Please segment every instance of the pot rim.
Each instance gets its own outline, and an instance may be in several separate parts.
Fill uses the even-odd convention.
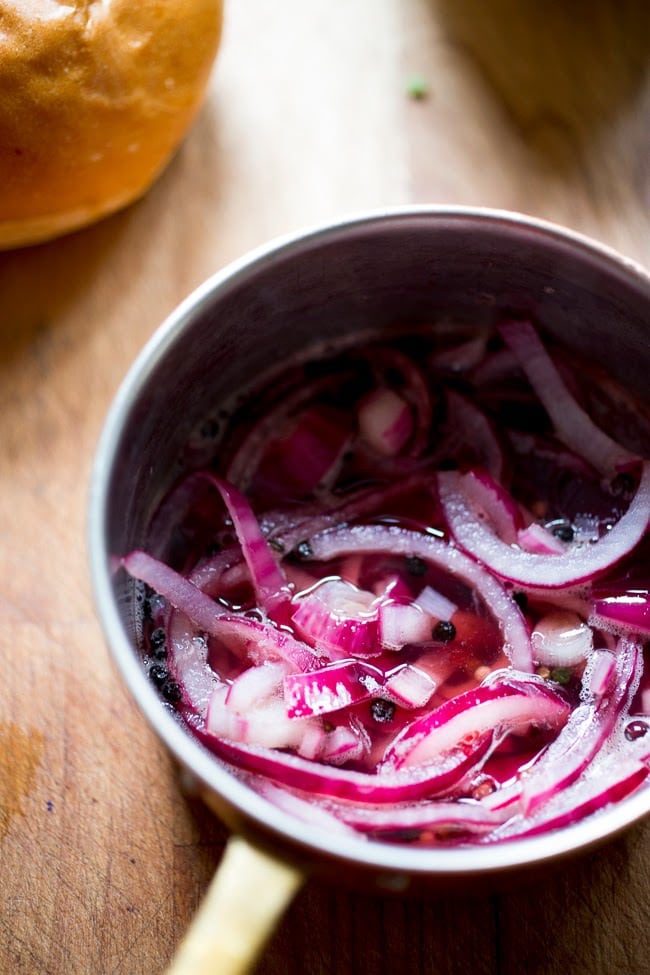
[[[91,474],[88,510],[88,543],[91,578],[96,610],[112,659],[139,709],[175,758],[213,795],[238,812],[269,844],[274,838],[312,860],[325,857],[376,871],[434,878],[491,875],[543,864],[586,850],[609,839],[650,813],[650,789],[644,789],[610,808],[572,825],[551,833],[488,845],[447,848],[411,848],[315,827],[278,808],[245,785],[182,727],[175,717],[161,702],[145,673],[119,615],[111,584],[110,567],[111,553],[106,550],[106,522],[110,476],[120,438],[145,381],[191,321],[217,299],[220,291],[246,276],[250,271],[291,255],[296,250],[370,225],[387,226],[405,219],[446,223],[466,221],[527,232],[569,247],[613,267],[647,290],[650,305],[650,275],[641,265],[604,244],[554,223],[513,211],[483,207],[422,205],[410,205],[364,211],[274,238],[224,266],[188,295],[153,333],[127,371],[109,409],[100,435]]]

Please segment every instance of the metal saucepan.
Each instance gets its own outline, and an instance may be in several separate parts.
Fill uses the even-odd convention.
[[[505,308],[530,313],[570,348],[584,350],[646,398],[650,368],[650,278],[642,269],[608,249],[561,228],[515,214],[477,209],[416,207],[365,215],[269,244],[216,274],[182,303],[143,349],[115,398],[100,441],[92,479],[90,509],[90,557],[98,612],[112,655],[135,700],[210,807],[234,833],[205,903],[180,949],[173,972],[246,972],[282,910],[309,871],[380,891],[408,891],[425,886],[449,891],[498,883],[598,844],[650,812],[650,790],[643,790],[610,809],[564,830],[515,842],[473,848],[416,849],[329,833],[298,820],[255,794],[197,742],[162,703],[145,672],[139,654],[132,584],[123,572],[114,572],[115,557],[147,544],[147,530],[157,503],[179,471],[179,457],[192,431],[257,373],[319,340],[333,340],[352,333],[447,319],[487,322]]]

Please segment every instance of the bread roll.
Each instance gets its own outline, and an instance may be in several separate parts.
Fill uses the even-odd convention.
[[[222,0],[20,0],[0,0],[0,249],[41,241],[77,229],[128,204],[142,194],[157,176],[185,134],[201,102],[219,42],[222,18]]]

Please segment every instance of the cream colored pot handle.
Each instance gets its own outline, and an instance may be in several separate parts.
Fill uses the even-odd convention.
[[[305,879],[301,871],[258,849],[239,837],[233,836],[229,841],[216,874],[199,909],[188,930],[166,975],[244,975],[251,971],[277,921]]]

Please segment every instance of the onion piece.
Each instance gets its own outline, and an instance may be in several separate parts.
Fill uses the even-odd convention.
[[[557,730],[566,723],[570,709],[566,701],[537,678],[526,680],[499,680],[462,693],[407,725],[390,744],[384,756],[383,763],[388,766],[398,768],[429,763],[456,746],[471,750],[483,744],[486,736],[492,741],[504,734],[534,725]]]
[[[343,377],[330,374],[318,380],[306,383],[302,380],[297,387],[285,392],[275,406],[268,409],[242,440],[234,456],[230,459],[225,474],[226,481],[237,485],[243,490],[247,490],[272,440],[279,435],[284,436],[292,423],[292,419],[302,411],[310,408],[310,404],[317,402],[319,396],[326,394]]]
[[[437,833],[440,840],[452,840],[467,834],[487,833],[502,823],[503,818],[476,801],[462,800],[458,802],[440,800],[426,801],[402,806],[395,805],[391,809],[360,807],[328,802],[325,808],[339,820],[362,833],[381,838],[390,838],[387,834],[406,832],[416,834],[409,838],[417,839],[420,832]]]
[[[378,804],[405,802],[441,794],[452,788],[484,755],[487,748],[468,755],[463,749],[455,749],[434,765],[388,772],[366,773],[316,764],[294,755],[259,746],[253,746],[215,736],[198,729],[197,734],[212,751],[226,761],[241,769],[262,774],[289,787],[315,795]]]
[[[487,836],[487,841],[501,841],[505,839],[528,837],[568,826],[625,798],[647,781],[650,770],[645,764],[633,759],[624,759],[614,756],[608,761],[599,762],[592,776],[582,779],[557,794],[551,802],[532,817],[529,812],[514,818]]]
[[[219,617],[209,632],[239,657],[247,660],[256,665],[263,663],[283,660],[299,671],[308,671],[319,668],[325,661],[323,657],[301,641],[297,640],[285,628],[278,628],[270,623],[232,614]]]
[[[333,811],[329,811],[324,805],[299,796],[286,788],[282,788],[269,781],[259,781],[251,776],[250,786],[257,792],[275,806],[288,813],[299,821],[305,822],[322,829],[328,833],[354,835],[359,837],[359,833],[351,826],[346,825],[341,818]]]
[[[211,633],[215,631],[219,617],[227,614],[227,609],[215,601],[182,575],[159,560],[140,550],[134,550],[122,559],[122,565],[132,577],[145,583],[163,597],[175,608],[183,612],[198,629]]]
[[[339,501],[333,500],[325,511],[321,507],[312,509],[308,508],[306,517],[298,516],[295,511],[270,512],[263,516],[262,523],[269,526],[268,537],[285,551],[290,551],[301,542],[316,534],[371,515],[386,509],[396,500],[412,492],[430,489],[432,475],[430,471],[426,472],[419,471],[406,477],[399,478],[392,483],[360,489],[352,492]]]
[[[604,696],[611,682],[616,669],[616,659],[615,654],[607,650],[599,650],[594,653],[591,663],[591,666],[587,685],[589,694],[595,699],[598,700]]]
[[[580,704],[571,714],[563,730],[534,765],[523,774],[522,804],[524,813],[531,813],[553,796],[563,791],[579,777],[608,739],[617,720],[625,707],[630,701],[638,685],[642,667],[642,655],[637,644],[622,639],[618,647],[613,686],[604,694]],[[588,689],[591,675],[588,669],[583,678]],[[595,651],[591,667],[595,667],[598,657]]]
[[[368,754],[370,747],[370,740],[365,728],[352,716],[345,724],[336,725],[332,730],[326,733],[323,740],[320,758],[325,763],[336,766],[351,762],[361,761]]]
[[[372,351],[371,361],[383,374],[392,373],[396,370],[402,374],[403,382],[399,387],[400,394],[411,406],[415,414],[416,420],[408,453],[413,457],[418,457],[427,446],[433,412],[428,381],[411,357],[394,348],[377,348]]]
[[[455,540],[464,550],[498,575],[518,585],[545,588],[572,586],[592,579],[609,569],[632,550],[644,535],[650,520],[650,462],[644,462],[638,488],[626,512],[612,528],[598,542],[588,545],[568,544],[565,557],[532,554],[507,544],[500,539],[494,530],[477,515],[465,493],[465,476],[455,471],[441,471],[437,476],[439,495],[448,524]]]
[[[646,589],[631,589],[616,594],[597,596],[593,604],[593,609],[589,619],[589,624],[594,627],[610,629],[615,632],[622,630],[637,632],[646,635],[650,635],[650,592]]]
[[[449,621],[459,608],[457,604],[450,600],[430,586],[425,586],[413,602],[413,605],[417,606],[436,620],[440,620]]]
[[[208,734],[224,737],[250,745],[258,745],[270,748],[293,748],[300,751],[311,727],[319,733],[318,743],[322,740],[322,727],[317,719],[290,719],[278,690],[286,670],[283,665],[264,665],[246,670],[231,686],[221,685],[214,690],[208,706],[204,728]],[[313,749],[309,757],[316,758]]]
[[[255,663],[283,659],[301,670],[308,670],[321,665],[322,660],[310,647],[296,640],[289,633],[270,624],[234,614],[215,601],[178,573],[158,560],[139,550],[135,550],[121,560],[124,567],[133,577],[146,583],[189,619],[195,628],[220,640],[227,646]]]
[[[550,667],[573,667],[585,660],[593,650],[593,632],[576,614],[563,610],[555,610],[541,617],[534,626],[531,636],[534,660],[538,663]]]
[[[274,440],[262,458],[253,478],[253,482],[257,492],[307,495],[331,483],[339,470],[343,455],[351,442],[350,419],[341,413],[312,407],[301,413],[288,434],[281,440]]]
[[[286,675],[283,682],[285,704],[289,718],[297,718],[330,713],[371,698],[385,681],[383,672],[355,660],[346,660],[334,663],[312,672]]]
[[[399,706],[410,709],[424,707],[431,698],[436,689],[437,684],[429,674],[417,666],[407,663],[397,668],[387,676],[382,690],[383,694],[391,699]]]
[[[432,619],[417,603],[403,604],[390,602],[381,602],[378,609],[378,630],[379,642],[384,649],[399,650],[408,644],[425,642],[431,638]]]
[[[639,459],[596,426],[590,417],[579,405],[569,390],[531,323],[527,321],[513,321],[500,324],[498,329],[502,337],[516,358],[550,417],[559,439],[603,474],[611,476],[619,469]]]
[[[399,395],[389,388],[378,388],[369,393],[358,405],[357,418],[359,434],[366,443],[380,454],[387,456],[398,455],[413,434],[413,420],[410,407]]]
[[[208,643],[204,636],[197,634],[194,626],[184,613],[172,609],[169,618],[166,637],[168,649],[168,668],[172,677],[179,685],[183,692],[183,704],[199,716],[205,716],[212,692],[221,682],[219,677],[211,668],[208,661]]]
[[[541,525],[536,523],[532,523],[524,529],[517,531],[517,544],[524,550],[535,554],[550,555],[563,555],[566,550],[565,545],[557,538]]]
[[[493,526],[498,536],[505,542],[509,544],[517,542],[519,531],[525,527],[522,514],[516,502],[503,486],[486,471],[479,469],[473,469],[464,476],[463,484],[466,496],[478,513],[482,513]]]
[[[504,464],[503,450],[492,424],[484,413],[471,401],[454,390],[446,390],[447,408],[447,422],[459,443],[462,454],[463,448],[468,447],[482,467],[486,469],[492,477],[500,481],[502,477]]]
[[[309,542],[315,560],[325,561],[356,552],[373,553],[377,555],[394,555],[415,556],[449,572],[476,590],[494,616],[504,638],[504,651],[515,669],[529,672],[533,670],[529,635],[526,623],[518,606],[497,580],[476,562],[457,549],[432,536],[423,535],[394,526],[371,526],[360,525],[334,530],[314,536]]]
[[[244,558],[248,567],[259,605],[274,619],[285,622],[291,593],[286,580],[274,557],[271,549],[260,529],[257,519],[244,495],[228,482],[222,478],[206,474],[219,492],[231,517],[237,537],[241,545]]]
[[[326,652],[333,659],[379,655],[382,650],[379,642],[377,606],[373,594],[360,589],[355,585],[338,579],[326,578],[305,593],[294,598],[291,622],[298,633],[309,645]]]

